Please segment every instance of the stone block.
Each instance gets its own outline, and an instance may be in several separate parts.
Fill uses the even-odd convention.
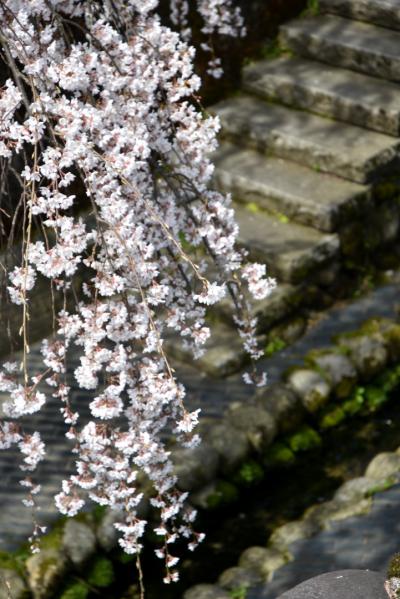
[[[299,397],[307,411],[313,413],[317,411],[327,403],[331,392],[331,387],[327,381],[317,372],[315,370],[303,368],[299,368],[290,372],[287,377],[287,383],[291,388]]]

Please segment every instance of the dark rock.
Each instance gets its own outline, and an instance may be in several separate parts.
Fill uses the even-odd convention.
[[[330,384],[315,370],[304,368],[297,368],[290,372],[287,377],[287,382],[293,390],[300,398],[306,410],[312,413],[317,411],[328,401],[331,390]]]
[[[230,595],[224,590],[216,585],[200,584],[187,590],[184,594],[183,599],[230,599]]]
[[[204,439],[219,455],[220,464],[222,472],[230,472],[244,459],[248,452],[249,448],[249,444],[245,433],[236,429],[228,423],[224,422],[211,427],[209,431],[204,434]]]
[[[232,405],[228,413],[228,418],[232,426],[236,429],[245,433],[250,443],[254,449],[259,450],[270,445],[275,437],[277,430],[276,423],[274,419],[268,412],[257,406],[243,404],[239,403]]]
[[[323,574],[302,583],[291,590],[280,595],[277,599],[388,599],[387,595],[384,589],[385,575],[381,573],[364,570],[340,570],[342,571],[331,572]]]
[[[63,543],[63,549],[65,553],[75,566],[79,568],[82,567],[95,552],[96,548],[96,537],[91,527],[86,523],[71,519],[67,521],[64,528]]]
[[[275,384],[259,390],[256,397],[258,404],[270,414],[276,422],[278,427],[278,431],[284,433],[292,430],[298,427],[304,418],[305,410],[298,396],[286,385],[279,383]]]
[[[178,478],[178,485],[182,490],[187,491],[198,489],[213,479],[216,475],[218,464],[218,455],[215,449],[207,444],[203,443],[194,449],[177,449],[173,452],[172,456],[175,467],[175,472]]]

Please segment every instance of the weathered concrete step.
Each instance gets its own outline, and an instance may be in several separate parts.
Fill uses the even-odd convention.
[[[320,0],[319,5],[321,11],[339,15],[346,17],[368,22],[390,28],[400,30],[400,7],[399,0]]]
[[[400,141],[388,136],[314,115],[272,104],[250,96],[243,95],[223,101],[213,107],[212,111],[219,115],[225,136],[254,148],[307,165],[316,170],[327,172],[361,183],[368,182],[394,162],[398,155]]]
[[[332,64],[394,81],[400,81],[400,32],[379,27],[373,25],[336,16],[324,15],[320,16],[294,20],[280,28],[282,42],[293,51],[301,55],[313,58]]]
[[[283,214],[295,221],[329,233],[336,230],[341,224],[357,217],[368,202],[370,188],[326,174],[319,173],[299,164],[275,157],[266,157],[252,150],[241,149],[229,143],[223,143],[213,158],[216,165],[215,182],[224,191],[231,192],[234,198],[241,202],[256,202],[258,206],[271,212]]]
[[[254,213],[245,206],[236,205],[235,212],[240,229],[239,238],[239,243],[248,249],[251,258],[267,264],[269,272],[277,277],[279,281],[292,282],[298,282],[302,280],[329,260],[333,259],[339,255],[339,237],[335,234],[324,234],[308,227],[292,223],[282,223],[278,219],[261,212]]]
[[[351,71],[300,58],[291,58],[283,57],[275,60],[267,60],[258,62],[245,68],[243,73],[244,87],[245,91],[276,101],[374,130],[397,136],[400,132],[400,85]]]

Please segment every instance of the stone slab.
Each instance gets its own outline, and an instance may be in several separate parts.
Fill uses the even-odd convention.
[[[384,168],[388,168],[397,158],[400,146],[400,141],[388,136],[300,111],[272,104],[251,96],[242,95],[219,102],[211,111],[219,116],[225,136],[263,152],[304,164],[316,170],[331,173],[357,182],[364,183],[373,178]]]
[[[396,136],[400,133],[400,88],[397,84],[346,69],[339,68],[300,58],[282,57],[275,60],[267,60],[258,62],[245,68],[243,73],[244,91],[275,101],[370,129]]]
[[[323,234],[313,229],[293,223],[283,223],[265,213],[255,213],[242,206],[236,205],[236,215],[240,230],[239,237],[239,243],[248,249],[252,259],[266,263],[271,274],[277,277],[278,281],[291,282],[298,282],[328,261],[336,257],[339,252],[339,240],[337,234]]]
[[[224,143],[213,158],[216,165],[215,182],[223,191],[232,193],[233,197],[241,202],[255,203],[262,208],[274,213],[284,214],[294,221],[328,232],[334,231],[343,223],[365,211],[367,207],[370,194],[369,187],[357,184],[323,173],[319,173],[299,164],[283,159],[272,157],[266,157],[252,150],[241,149],[229,143]]]
[[[350,18],[368,22],[390,28],[400,30],[400,5],[398,0],[320,0],[319,5],[321,11],[335,14]]]
[[[281,37],[283,44],[293,51],[303,56],[314,58],[331,64],[347,68],[370,75],[400,82],[400,32],[380,27],[359,21],[355,21],[336,16],[322,15],[322,16],[299,19],[290,22],[281,27]]]
[[[341,570],[336,572],[331,572],[323,574],[302,583],[291,590],[280,595],[278,599],[388,599],[383,586],[386,577],[382,573],[362,570]]]

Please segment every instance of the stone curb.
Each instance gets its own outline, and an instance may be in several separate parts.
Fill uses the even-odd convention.
[[[333,499],[313,506],[307,509],[301,519],[289,522],[277,528],[272,534],[266,547],[253,546],[247,549],[242,553],[238,561],[238,565],[226,570],[220,575],[217,585],[207,585],[207,594],[204,594],[204,585],[196,585],[185,592],[182,599],[217,599],[224,597],[221,593],[233,591],[239,588],[245,590],[263,581],[268,582],[277,570],[293,559],[290,550],[291,544],[299,540],[309,538],[324,529],[329,529],[333,522],[361,515],[368,514],[372,506],[373,495],[387,489],[400,482],[400,447],[394,452],[387,452],[379,454],[373,458],[366,469],[364,476],[352,479],[342,484],[335,493]]]
[[[172,457],[176,465],[176,472],[180,488],[191,493],[190,499],[195,506],[201,508],[215,507],[225,501],[224,487],[233,499],[234,489],[229,493],[228,485],[241,485],[242,473],[248,483],[244,470],[257,470],[257,463],[267,468],[290,464],[297,454],[320,446],[324,432],[362,411],[369,413],[377,410],[385,403],[391,390],[400,383],[400,369],[397,365],[400,358],[400,325],[396,321],[382,318],[375,318],[367,321],[356,331],[338,336],[331,347],[311,352],[305,356],[303,365],[287,370],[282,381],[256,393],[250,401],[233,403],[219,421],[202,420],[200,424],[200,431],[203,438],[201,446],[193,450],[172,449]]]

